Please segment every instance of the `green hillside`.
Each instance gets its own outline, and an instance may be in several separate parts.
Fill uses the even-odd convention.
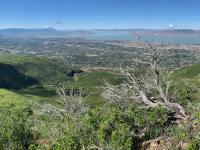
[[[78,89],[78,88],[82,88],[87,94],[87,95],[85,98],[86,102],[92,105],[97,105],[98,103],[102,103],[103,100],[101,96],[102,88],[105,84],[105,82],[108,82],[114,84],[118,84],[122,81],[121,80],[118,74],[114,72],[108,71],[96,71],[92,72],[86,72],[79,75],[75,81],[71,82],[70,81],[68,86],[71,87]]]
[[[12,65],[13,69],[17,70],[26,76],[27,76],[31,77],[35,79],[39,82],[43,84],[54,84],[58,82],[65,82],[71,79],[69,78],[67,78],[66,74],[70,69],[66,66],[65,65],[49,59],[44,57],[39,57],[23,55],[19,55],[6,53],[1,53],[0,56],[0,62],[6,64]]]
[[[47,150],[52,148],[57,150],[64,149],[73,149],[74,145],[79,149],[80,141],[84,141],[88,145],[98,142],[103,143],[108,139],[115,148],[122,145],[123,149],[129,149],[131,144],[137,150],[138,139],[132,136],[132,130],[134,134],[141,129],[147,128],[145,140],[150,140],[166,134],[175,138],[174,142],[175,146],[179,143],[175,142],[181,140],[192,142],[188,139],[190,131],[183,127],[176,126],[175,124],[169,124],[167,116],[168,112],[166,110],[159,108],[143,110],[143,109],[131,104],[126,109],[122,109],[109,105],[104,105],[104,100],[101,95],[105,81],[115,85],[121,83],[122,79],[117,72],[100,70],[96,71],[79,73],[75,78],[67,76],[68,72],[78,68],[71,68],[48,58],[32,56],[3,53],[0,56],[0,113],[1,120],[0,127],[0,149],[33,149],[45,149]],[[200,82],[197,78],[200,72],[200,65],[194,65],[182,68],[174,72],[173,77],[174,80],[171,93],[178,101],[182,105],[190,112],[196,116],[199,116],[199,93]],[[82,89],[84,96],[83,100],[86,102],[86,112],[85,112],[73,120],[65,118],[66,116],[61,117],[62,111],[65,106],[54,90],[60,85],[57,83],[66,83],[66,90],[75,89],[75,90]],[[81,125],[80,131],[76,126]],[[195,130],[192,136],[198,132]],[[143,74],[142,70],[139,74]],[[66,130],[68,126],[70,130]],[[196,140],[195,136],[193,139]]]
[[[183,78],[192,79],[198,77],[200,74],[200,64],[194,64],[196,65],[187,66],[180,69],[176,71],[173,75],[174,78]]]
[[[65,65],[54,60],[49,59],[45,57],[39,57],[28,55],[23,55],[4,53],[0,53],[0,87],[2,88],[15,89],[18,94],[27,95],[34,95],[44,97],[52,97],[56,96],[55,89],[60,84],[68,82],[68,87],[78,89],[82,88],[87,95],[85,99],[92,103],[100,102],[102,100],[100,95],[101,93],[101,88],[105,82],[117,83],[121,82],[117,74],[113,72],[105,71],[98,71],[81,73],[76,79],[72,77],[67,76],[68,72],[77,68],[72,68]]]
[[[16,69],[15,65],[14,67],[13,65],[0,63],[0,86],[1,88],[16,89],[20,89],[36,84],[40,83],[35,78],[24,75],[20,70]]]

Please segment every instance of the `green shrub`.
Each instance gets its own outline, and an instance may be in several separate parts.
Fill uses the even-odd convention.
[[[145,139],[152,139],[159,136],[163,133],[168,120],[167,119],[167,111],[161,107],[157,107],[149,111],[137,108],[132,106],[126,110],[121,110],[115,107],[109,106],[110,107],[105,107],[93,109],[89,110],[79,118],[76,119],[70,122],[69,121],[60,123],[62,127],[60,131],[61,133],[52,145],[52,149],[79,149],[84,148],[88,149],[95,146],[105,149],[122,149],[120,150],[136,149],[138,148],[138,144],[143,141],[137,135],[141,133],[144,129]]]
[[[36,142],[38,135],[38,134],[34,132],[31,128],[32,128],[32,125],[29,120],[30,110],[28,109],[26,109],[21,111],[12,113],[12,111],[8,112],[1,111],[0,114],[1,119],[0,124],[0,149],[21,149],[26,150],[28,149],[30,145],[35,144],[36,146]]]
[[[187,150],[199,150],[200,148],[200,132],[199,132],[196,137],[192,140],[192,142],[188,145]]]

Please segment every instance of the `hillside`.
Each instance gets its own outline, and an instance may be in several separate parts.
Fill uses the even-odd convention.
[[[159,107],[148,109],[142,109],[135,103],[131,103],[124,109],[111,104],[106,103],[105,99],[102,95],[106,82],[119,86],[122,82],[122,78],[117,71],[98,70],[90,72],[81,72],[73,77],[70,72],[76,72],[78,68],[69,67],[52,59],[29,55],[21,55],[17,54],[1,53],[0,58],[0,116],[2,119],[0,126],[1,127],[0,142],[5,143],[4,139],[16,147],[26,146],[30,147],[32,144],[34,149],[47,149],[50,147],[57,149],[71,149],[71,146],[79,146],[79,142],[84,141],[88,145],[97,142],[112,141],[111,145],[117,149],[116,145],[126,149],[133,148],[138,150],[138,138],[130,134],[130,130],[135,133],[146,129],[144,138],[146,141],[158,138],[163,135],[168,135],[170,139],[163,138],[167,145],[177,145],[179,141],[183,141],[188,144],[191,143],[189,136],[193,136],[195,141],[199,127],[190,130],[183,126],[177,126],[175,122],[170,123],[167,117],[169,112],[163,108]],[[170,93],[173,98],[187,110],[195,116],[194,123],[198,122],[199,108],[200,82],[198,79],[200,72],[200,64],[183,67],[174,72],[172,76],[173,83],[170,89]],[[66,105],[64,100],[56,95],[56,90],[62,83],[66,83],[66,93],[72,89],[78,92],[82,89],[82,98],[84,105],[81,106],[86,109],[81,115],[76,111],[83,111],[72,102],[80,98],[69,94],[65,97],[71,102]],[[74,118],[65,118],[72,109],[79,115]],[[63,111],[69,104],[70,110],[65,116]],[[135,75],[143,75],[145,71],[139,69]],[[6,144],[0,145],[0,149],[7,146]],[[158,147],[166,145],[162,143],[157,145]],[[81,125],[81,129],[77,128],[77,125]],[[122,89],[116,93],[121,93]],[[87,141],[84,137],[89,137]],[[68,124],[70,128],[68,131]]]
[[[184,67],[183,67],[176,71],[173,75],[174,78],[181,78],[192,79],[196,78],[200,76],[200,64],[194,64],[196,65],[192,65]]]
[[[32,85],[40,83],[37,80],[32,77],[27,76],[25,75],[15,67],[11,65],[7,64],[0,63],[0,87],[2,88],[15,89],[19,89],[27,87]]]
[[[86,93],[88,93],[86,98],[89,102],[94,103],[101,100],[100,96],[101,86],[103,86],[106,81],[114,83],[119,83],[118,75],[113,72],[99,71],[84,73],[79,74],[76,79],[67,75],[71,70],[78,69],[76,68],[69,67],[65,65],[54,60],[43,57],[34,56],[28,55],[22,55],[6,53],[0,53],[0,70],[1,68],[0,75],[0,87],[3,88],[14,89],[18,89],[16,92],[20,94],[24,94],[35,95],[45,97],[50,97],[56,95],[55,88],[59,86],[59,84],[67,83],[69,88],[74,88],[78,89],[82,88]]]
[[[46,84],[54,84],[60,82],[66,82],[71,79],[66,76],[66,75],[70,68],[66,66],[65,65],[52,60],[50,60],[44,57],[39,57],[28,55],[21,55],[5,53],[1,53],[0,56],[0,63],[2,63],[6,64],[10,66],[15,70],[19,72],[25,76],[28,76],[33,78],[39,82],[37,83]],[[8,72],[7,72],[8,74],[10,73]]]

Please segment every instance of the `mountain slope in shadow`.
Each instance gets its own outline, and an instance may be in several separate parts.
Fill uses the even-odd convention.
[[[36,79],[32,77],[27,76],[25,75],[17,69],[16,70],[15,66],[8,64],[0,63],[0,88],[12,89],[17,90],[25,88],[39,83],[40,82]]]

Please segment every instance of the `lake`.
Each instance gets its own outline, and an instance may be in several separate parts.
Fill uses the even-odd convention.
[[[161,42],[172,44],[196,44],[200,45],[200,34],[199,36],[185,35],[182,36],[178,35],[141,35],[142,40],[147,40],[151,42],[156,42],[163,43]],[[136,40],[136,36],[132,33],[123,31],[124,32],[112,31],[96,31],[91,34],[87,34],[80,36],[88,40],[128,40],[128,41],[132,40]]]

